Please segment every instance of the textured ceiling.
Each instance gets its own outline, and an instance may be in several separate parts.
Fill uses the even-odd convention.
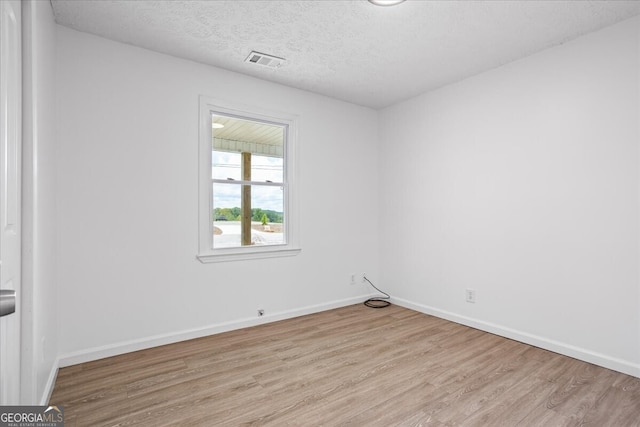
[[[364,0],[274,1],[119,1],[51,0],[58,24],[115,40],[318,93],[373,108],[381,108],[523,57],[633,16],[640,13],[640,1],[435,1],[409,0],[395,7],[377,7]],[[286,62],[279,69],[270,69],[243,62],[252,50],[286,58]]]

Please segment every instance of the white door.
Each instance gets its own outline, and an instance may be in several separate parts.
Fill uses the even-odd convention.
[[[21,92],[21,7],[20,0],[0,0],[0,290],[15,290],[17,298],[15,313],[0,317],[0,405],[12,405],[19,404],[20,392],[20,333],[21,235],[20,212],[21,196]]]

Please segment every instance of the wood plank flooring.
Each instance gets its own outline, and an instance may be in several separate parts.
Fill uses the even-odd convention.
[[[66,427],[105,426],[244,426],[248,425],[309,426],[640,426],[640,379],[400,307],[373,309],[357,305],[109,358],[60,369],[50,403],[64,406]]]

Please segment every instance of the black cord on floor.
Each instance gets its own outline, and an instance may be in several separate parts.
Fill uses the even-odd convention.
[[[390,295],[383,291],[379,289],[365,276],[363,276],[364,280],[365,280],[375,289],[379,292],[385,295],[384,297],[375,297],[367,299],[364,303],[365,306],[372,308],[383,308],[387,307],[391,305],[390,299]]]

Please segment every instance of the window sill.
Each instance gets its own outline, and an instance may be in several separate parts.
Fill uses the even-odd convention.
[[[239,261],[255,259],[273,258],[280,257],[293,256],[297,255],[301,252],[301,248],[288,248],[278,249],[270,248],[263,250],[255,250],[243,248],[238,249],[222,250],[210,253],[200,254],[195,257],[203,264],[221,262]]]

